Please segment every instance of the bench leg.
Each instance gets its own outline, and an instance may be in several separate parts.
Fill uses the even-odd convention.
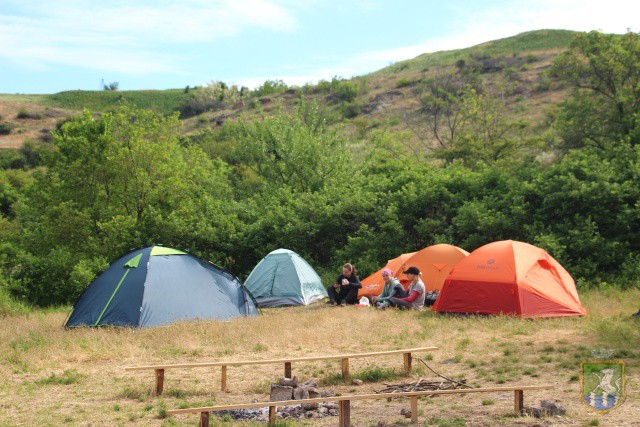
[[[155,393],[157,396],[161,395],[163,391],[164,373],[164,369],[155,369],[156,382],[156,386]]]
[[[348,358],[344,358],[343,360],[342,358],[342,376],[344,380],[347,380],[349,377],[349,360]]]
[[[411,375],[412,365],[412,354],[410,353],[404,353],[404,365],[405,375],[407,376]]]
[[[276,419],[276,410],[277,410],[276,406],[269,406],[269,414],[268,423],[270,426],[275,425]]]
[[[411,401],[411,421],[414,425],[418,423],[418,397],[416,396],[412,396],[410,397]]]
[[[210,413],[208,412],[201,412],[200,415],[200,422],[199,426],[202,427],[209,427],[209,419]]]
[[[222,392],[226,392],[227,390],[227,366],[225,365],[224,364],[221,368],[221,390]]]
[[[350,418],[350,400],[339,400],[339,427],[351,427]]]
[[[523,394],[523,390],[515,390],[514,393],[515,393],[514,398],[514,412],[518,414],[522,415],[523,411],[523,402],[524,398]]]
[[[287,378],[292,378],[292,371],[291,362],[285,362],[284,365],[284,377]]]

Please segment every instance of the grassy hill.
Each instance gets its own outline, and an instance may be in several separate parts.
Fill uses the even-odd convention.
[[[538,30],[522,33],[515,36],[488,42],[462,49],[422,54],[415,58],[398,62],[373,73],[373,75],[395,74],[407,70],[422,70],[434,67],[445,67],[453,65],[460,60],[478,60],[503,57],[513,57],[524,56],[535,52],[550,53],[567,48],[573,38],[577,33],[573,31],[563,30]]]
[[[291,109],[300,97],[318,99],[334,117],[333,121],[344,125],[345,133],[356,139],[365,137],[368,131],[385,125],[391,132],[409,131],[402,119],[403,113],[417,110],[420,84],[430,77],[447,70],[475,69],[479,73],[486,84],[508,84],[510,88],[506,100],[509,112],[515,118],[525,118],[534,125],[542,123],[548,108],[564,97],[564,90],[543,74],[558,53],[567,48],[575,32],[563,30],[539,30],[481,44],[464,49],[428,53],[396,63],[370,74],[349,80],[357,89],[357,95],[346,102],[337,92],[341,81],[323,82],[264,95],[254,91],[244,102],[220,103],[202,113],[184,115],[184,133],[193,133],[205,128],[216,128],[225,121],[255,115],[259,107],[268,112],[278,104]],[[198,92],[194,89],[172,89],[168,90],[120,91],[66,91],[49,95],[0,95],[0,124],[4,134],[0,135],[0,148],[18,148],[27,140],[46,140],[50,131],[54,129],[59,120],[87,109],[95,113],[103,112],[124,102],[166,114],[182,111]]]

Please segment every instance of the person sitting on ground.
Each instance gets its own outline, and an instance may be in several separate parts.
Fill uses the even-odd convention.
[[[385,304],[389,298],[396,297],[403,298],[407,296],[407,294],[398,279],[393,277],[393,273],[391,269],[387,268],[384,268],[381,273],[384,281],[384,286],[382,291],[380,295],[371,297],[371,301],[372,305],[379,307],[383,304]]]
[[[408,289],[408,296],[403,298],[392,297],[389,300],[390,305],[394,305],[402,309],[411,309],[422,310],[424,307],[426,289],[424,284],[420,278],[421,274],[420,270],[416,267],[411,266],[404,273],[410,282],[410,285]]]
[[[343,306],[347,304],[356,304],[358,301],[358,290],[362,287],[358,276],[354,266],[347,262],[343,267],[343,271],[341,275],[339,275],[334,284],[327,289],[330,304]]]

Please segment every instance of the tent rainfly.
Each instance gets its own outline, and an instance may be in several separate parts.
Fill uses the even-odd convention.
[[[245,285],[257,301],[259,307],[274,307],[298,305],[308,305],[327,297],[327,292],[320,278],[313,268],[301,257],[293,251],[285,249],[277,249],[265,256],[254,268],[245,282]]]
[[[411,266],[415,266],[423,273],[421,278],[425,285],[427,291],[441,290],[445,280],[453,268],[462,260],[466,257],[469,253],[463,249],[449,244],[438,244],[424,248],[419,251],[400,255],[399,257],[389,261],[385,267],[392,269],[395,278],[396,276],[407,289],[408,285],[408,280],[402,272]],[[381,275],[381,269],[361,281],[362,287],[359,292],[358,297],[379,295],[382,291],[384,286]]]
[[[541,317],[580,316],[588,314],[581,304],[574,281],[568,272],[543,249],[518,241],[507,240],[490,243],[475,250],[455,267],[446,280],[440,296],[431,309],[437,312],[480,314],[504,314],[527,318]]]
[[[66,327],[111,325],[120,326],[155,326],[168,324],[175,321],[193,319],[227,319],[235,317],[257,315],[258,311],[251,296],[236,277],[224,269],[203,261],[185,252],[161,246],[152,246],[132,252],[117,260],[88,286],[75,304],[72,314],[66,323]]]

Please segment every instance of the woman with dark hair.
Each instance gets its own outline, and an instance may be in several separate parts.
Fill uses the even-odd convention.
[[[361,287],[360,281],[354,266],[352,264],[346,263],[343,267],[342,274],[338,276],[334,284],[327,289],[330,304],[343,306],[347,304],[356,304],[358,300],[357,297],[358,291]]]

